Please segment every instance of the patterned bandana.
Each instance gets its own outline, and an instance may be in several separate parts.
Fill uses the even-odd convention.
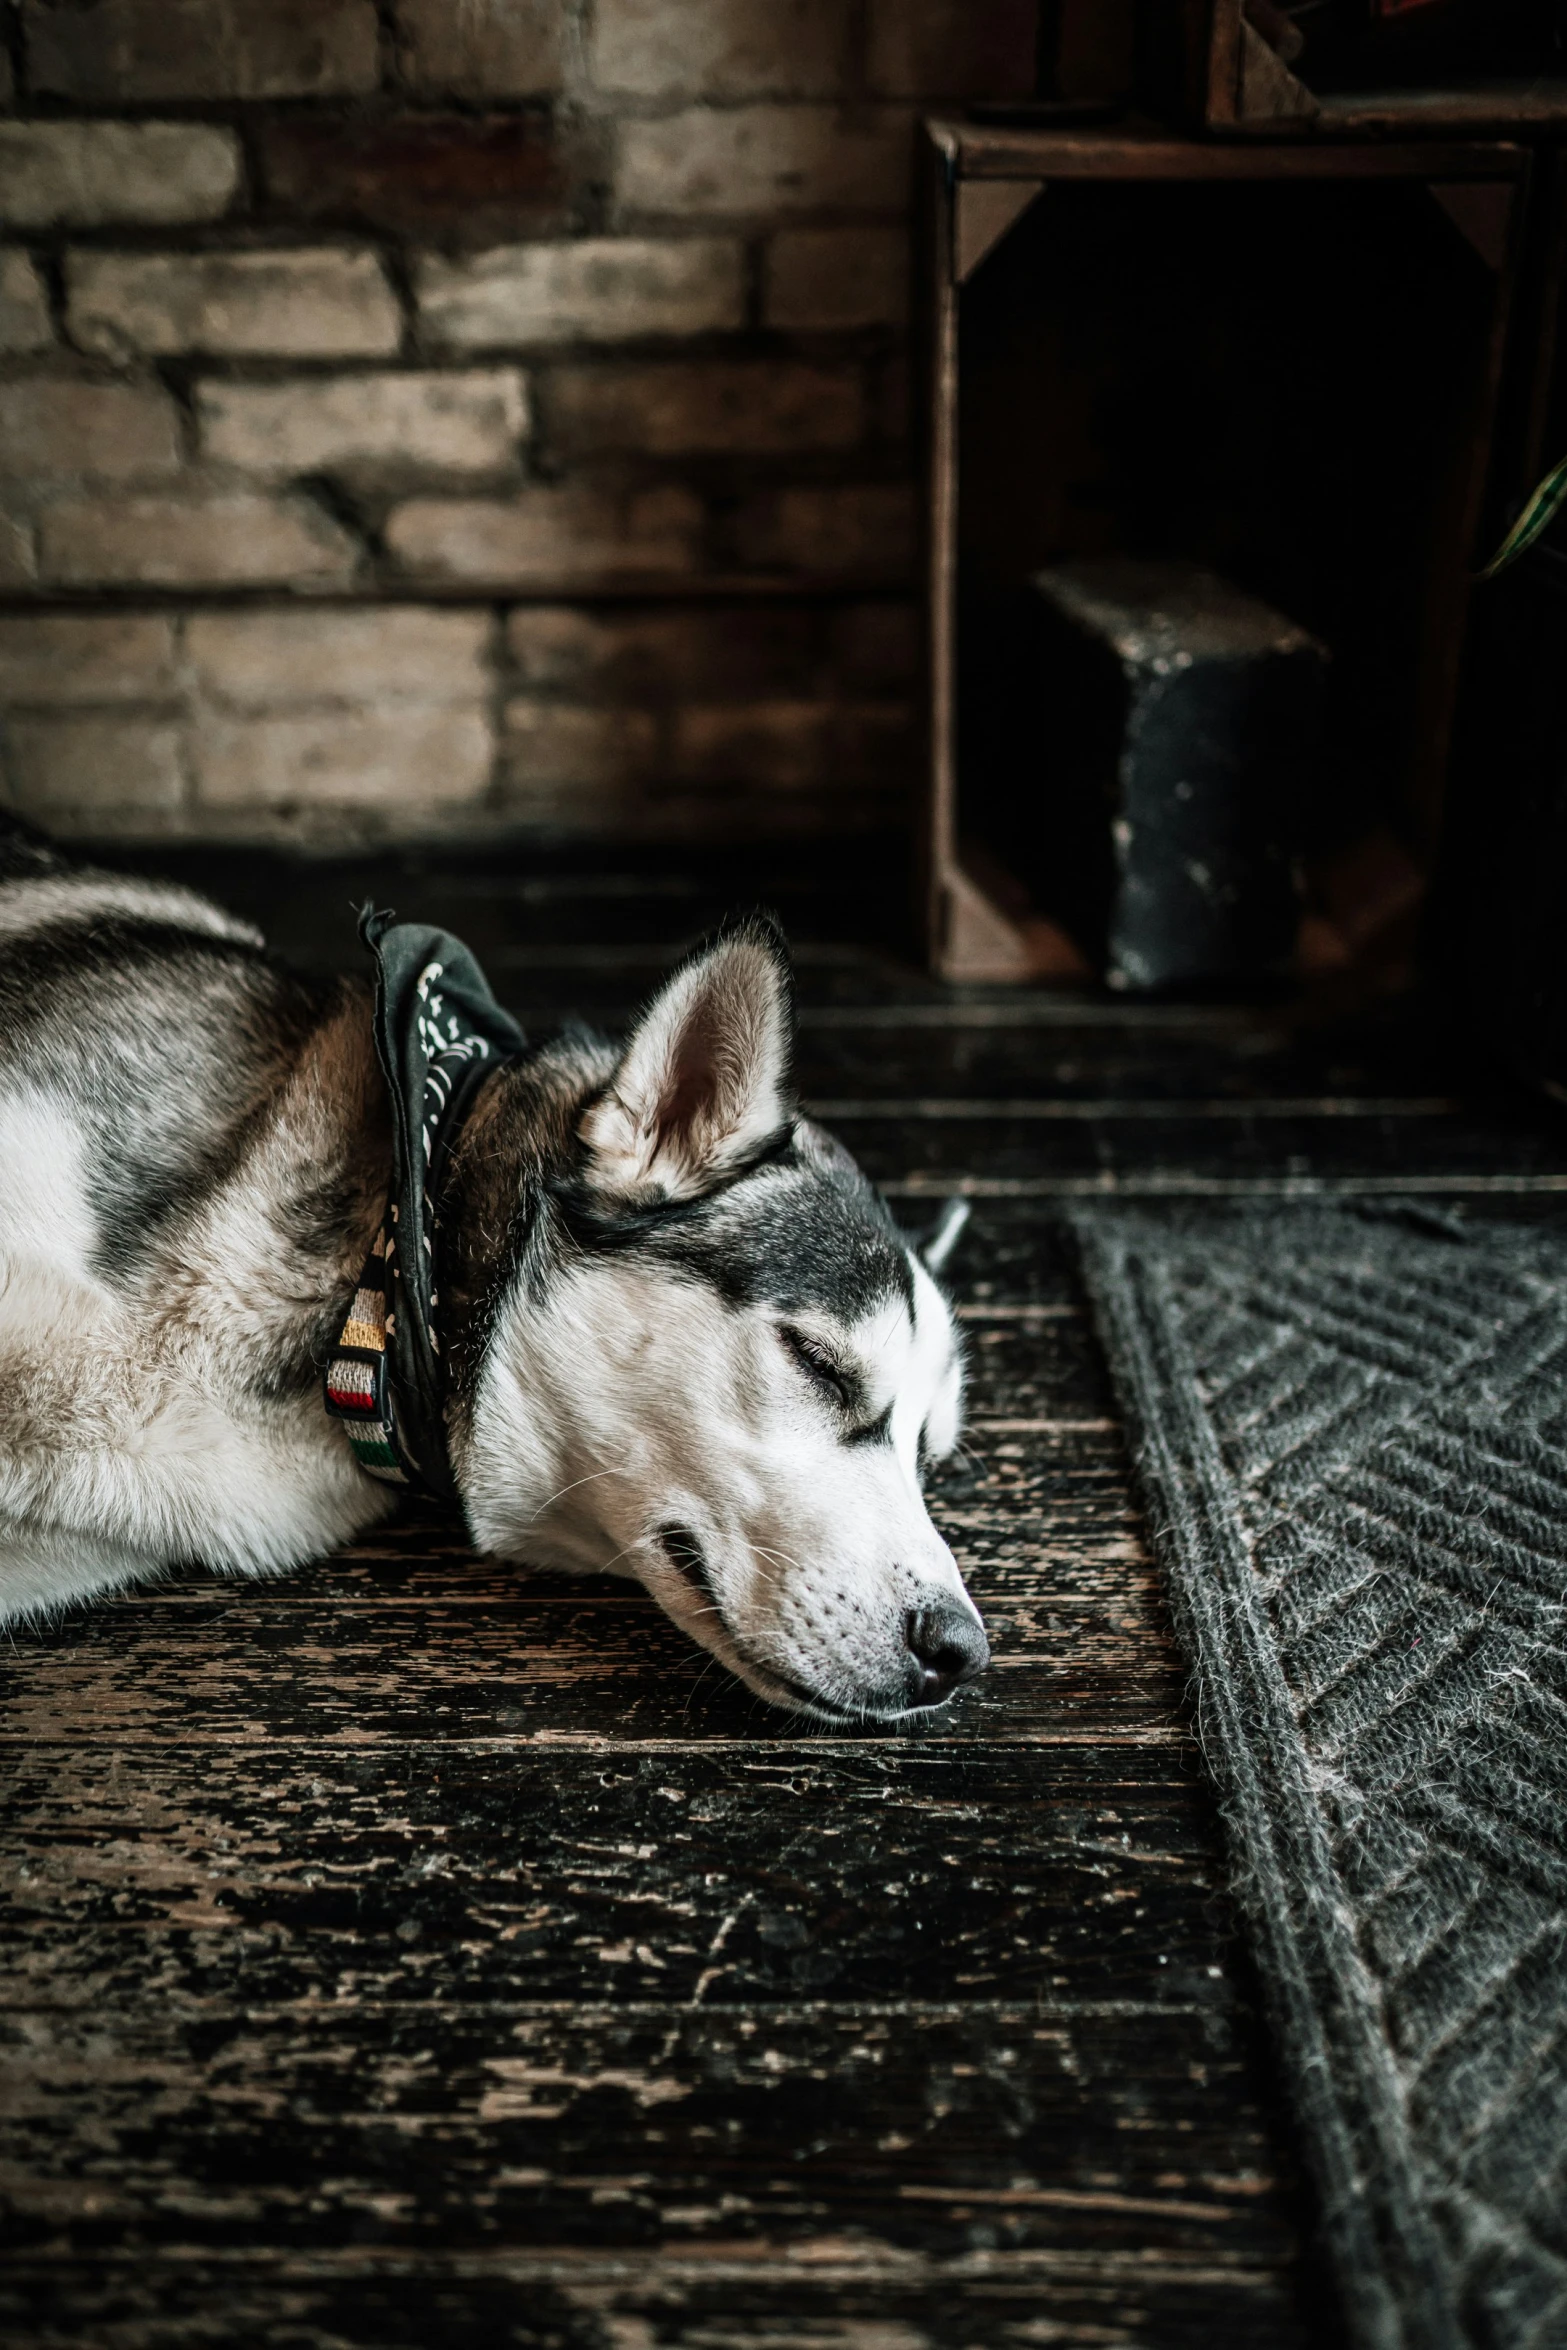
[[[445,1435],[445,1385],[438,1325],[441,1228],[437,1208],[441,1176],[479,1084],[487,1073],[525,1049],[524,1033],[495,1001],[473,955],[445,931],[406,923],[365,907],[359,930],[377,965],[374,1024],[377,1054],[388,1086],[393,1118],[393,1172],[388,1207],[325,1374],[325,1407],[343,1426],[357,1461],[374,1477],[457,1502]]]

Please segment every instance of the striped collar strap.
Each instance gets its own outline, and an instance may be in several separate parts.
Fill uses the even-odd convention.
[[[387,1360],[389,1320],[395,1336],[395,1310],[389,1306],[388,1283],[396,1245],[390,1213],[372,1245],[340,1336],[329,1359],[325,1381],[326,1409],[341,1423],[358,1465],[380,1481],[405,1486],[419,1483],[418,1475],[399,1444]]]

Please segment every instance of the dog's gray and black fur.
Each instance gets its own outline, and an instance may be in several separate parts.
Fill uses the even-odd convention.
[[[791,1004],[786,956],[771,925],[743,923],[677,971],[621,1051],[584,1035],[529,1053],[486,1079],[450,1159],[442,1202],[448,1446],[473,1539],[497,1554],[555,1567],[635,1574],[690,1633],[767,1698],[825,1715],[894,1717],[938,1701],[986,1661],[979,1621],[919,1496],[921,1463],[957,1441],[962,1365],[948,1305],[846,1153],[798,1113],[790,1086]],[[271,959],[257,933],[190,891],[75,866],[41,838],[0,819],[0,1620],[47,1612],[190,1559],[242,1575],[283,1571],[348,1539],[388,1507],[322,1406],[319,1378],[386,1202],[392,1141],[366,983],[305,981]]]

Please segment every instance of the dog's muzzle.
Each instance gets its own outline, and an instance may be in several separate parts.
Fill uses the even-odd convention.
[[[855,1705],[847,1705],[780,1671],[775,1664],[752,1660],[779,1688],[823,1714],[842,1719],[895,1718],[941,1705],[961,1686],[979,1677],[988,1667],[991,1652],[982,1626],[972,1611],[944,1598],[906,1614],[902,1670]],[[690,1528],[670,1523],[658,1529],[656,1540],[666,1560],[723,1624],[723,1612],[702,1542]]]

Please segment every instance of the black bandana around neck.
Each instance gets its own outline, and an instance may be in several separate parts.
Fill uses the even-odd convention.
[[[444,1432],[445,1378],[439,1330],[440,1229],[436,1208],[441,1175],[478,1086],[488,1072],[525,1049],[524,1032],[496,1002],[474,956],[455,936],[364,907],[359,934],[376,961],[374,1037],[388,1089],[393,1122],[393,1165],[388,1207],[324,1378],[327,1410],[342,1423],[359,1464],[381,1480],[411,1486],[453,1503],[458,1500]]]

